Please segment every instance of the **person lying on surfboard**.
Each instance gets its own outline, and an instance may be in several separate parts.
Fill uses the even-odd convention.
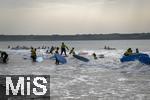
[[[57,47],[55,53],[55,54],[59,54],[59,47]],[[59,65],[59,61],[56,57],[56,61],[55,64],[58,65]]]
[[[65,56],[67,56],[66,52],[66,48],[68,50],[70,49],[63,43],[65,42],[62,42],[61,49],[61,56],[64,52]]]

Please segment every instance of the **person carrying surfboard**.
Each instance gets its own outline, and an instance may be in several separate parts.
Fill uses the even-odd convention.
[[[70,49],[63,43],[65,42],[62,42],[61,49],[61,56],[64,52],[66,57],[67,56],[66,52],[66,48],[68,50]]]
[[[59,54],[59,47],[57,47],[55,53],[55,54]],[[59,61],[56,56],[56,60],[55,64],[58,65],[59,65]]]

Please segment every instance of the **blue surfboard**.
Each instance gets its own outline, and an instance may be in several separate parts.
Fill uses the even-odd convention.
[[[121,62],[125,62],[132,61],[139,60],[140,57],[149,57],[149,55],[141,53],[136,53],[138,54],[134,54],[127,56],[123,56],[120,60]]]
[[[141,56],[140,58],[139,56],[139,61],[142,63],[149,65],[150,65],[150,57],[145,56]]]
[[[55,54],[54,56],[51,56],[50,59],[55,60],[56,60]],[[65,57],[69,57],[67,56],[61,55],[61,56]]]
[[[66,61],[65,57],[63,57],[63,56],[59,54],[55,54],[54,56],[59,62],[63,64],[67,63],[67,59]],[[52,56],[52,58],[53,58],[53,57]]]
[[[75,58],[84,62],[89,62],[89,59],[86,58],[78,55],[73,55],[74,58],[75,56]]]

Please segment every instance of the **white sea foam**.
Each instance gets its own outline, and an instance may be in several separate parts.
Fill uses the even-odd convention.
[[[100,49],[102,50],[84,50],[83,52],[88,52],[88,55],[82,55],[90,60],[90,62],[86,63],[78,60],[70,56],[66,58],[68,63],[63,65],[59,65],[57,66],[55,65],[55,61],[50,59],[45,59],[43,62],[39,63],[32,63],[32,61],[28,59],[24,61],[23,56],[25,55],[30,57],[30,50],[7,50],[7,51],[10,55],[9,63],[7,64],[0,64],[0,74],[7,74],[5,75],[12,74],[27,74],[25,75],[31,74],[44,75],[42,74],[50,75],[51,77],[51,95],[53,99],[51,100],[61,100],[76,99],[80,100],[84,99],[91,98],[94,100],[105,100],[106,97],[115,97],[120,99],[118,100],[126,100],[132,96],[135,96],[145,94],[149,99],[150,95],[148,95],[150,89],[148,89],[149,85],[150,70],[150,66],[148,65],[141,64],[139,61],[123,63],[120,62],[120,58],[125,50],[104,50]],[[99,58],[95,61],[91,54],[95,52],[98,55],[103,54],[105,58]],[[39,50],[37,51],[37,55],[46,56],[46,55],[50,57],[52,55],[47,55],[44,50]],[[146,53],[150,53],[148,50]],[[79,51],[76,52],[82,52],[81,50]],[[127,98],[125,99],[122,98]]]

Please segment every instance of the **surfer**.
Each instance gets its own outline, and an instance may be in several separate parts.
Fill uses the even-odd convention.
[[[8,45],[8,49],[10,49],[10,45]]]
[[[95,53],[92,54],[95,60],[97,59],[97,57]]]
[[[8,54],[4,51],[0,51],[1,55],[1,58],[3,63],[7,63],[8,59]]]
[[[50,50],[50,53],[53,54],[53,51],[56,49],[52,46]]]
[[[59,47],[57,47],[55,53],[55,54],[59,54]],[[58,65],[59,65],[59,59],[58,61],[57,56],[56,58],[55,56],[56,60],[55,64]]]
[[[36,62],[36,57],[37,59],[36,52],[36,48],[31,47],[31,57],[33,62]]]
[[[64,52],[66,57],[67,56],[66,52],[66,48],[68,50],[70,49],[63,43],[65,42],[62,42],[61,49],[61,56]]]
[[[128,56],[132,54],[132,49],[130,48],[128,48],[126,52],[123,54],[126,56]]]
[[[137,47],[136,49],[136,53],[139,53],[139,49]]]
[[[76,55],[75,54],[74,48],[72,48],[69,53],[70,54]]]
[[[107,49],[106,45],[105,44],[104,49]]]

